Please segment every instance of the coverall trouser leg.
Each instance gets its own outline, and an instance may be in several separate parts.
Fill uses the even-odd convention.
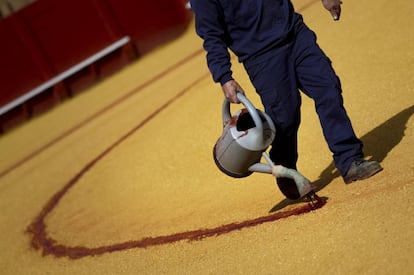
[[[353,160],[357,158],[363,157],[362,148],[362,142],[356,137],[350,120],[343,105],[342,91],[340,81],[333,69],[330,61],[317,44],[315,34],[303,24],[299,24],[296,29],[296,36],[289,42],[245,63],[245,67],[256,90],[260,96],[266,112],[274,121],[276,128],[276,137],[272,145],[270,156],[274,162],[294,169],[298,158],[297,147],[297,134],[300,122],[300,113],[301,99],[299,90],[314,100],[317,113],[320,121],[324,136],[332,153],[335,164],[343,177],[347,172]]]

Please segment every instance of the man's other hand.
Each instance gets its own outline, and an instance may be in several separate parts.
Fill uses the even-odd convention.
[[[341,7],[342,1],[340,0],[322,0],[322,2],[325,8],[326,9],[330,12],[334,20],[339,20],[341,12]]]

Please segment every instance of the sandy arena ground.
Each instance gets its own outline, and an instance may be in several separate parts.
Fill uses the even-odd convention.
[[[113,76],[39,117],[0,137],[0,274],[400,274],[414,274],[414,84],[414,3],[406,0],[344,1],[342,19],[334,23],[319,1],[297,1],[293,3],[318,35],[320,45],[331,58],[343,85],[345,104],[357,133],[365,143],[366,156],[380,161],[385,170],[368,180],[345,185],[334,167],[311,101],[303,95],[302,122],[300,130],[300,155],[298,169],[318,186],[318,193],[327,203],[316,210],[300,215],[291,215],[307,207],[306,203],[286,201],[277,188],[273,176],[256,173],[244,179],[230,178],[219,171],[212,160],[212,147],[221,133],[222,89],[213,83],[206,67],[200,39],[196,37],[192,24],[184,35],[150,53]],[[234,61],[234,74],[256,106],[262,108],[241,66]]]

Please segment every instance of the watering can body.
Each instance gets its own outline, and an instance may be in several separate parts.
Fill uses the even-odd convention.
[[[231,177],[240,178],[248,176],[254,172],[251,168],[260,162],[263,152],[267,149],[274,139],[276,132],[275,127],[270,117],[265,113],[255,108],[249,100],[243,94],[239,93],[236,95],[245,108],[238,111],[232,116],[230,113],[230,102],[225,98],[222,109],[223,117],[223,131],[222,135],[217,141],[214,147],[213,152],[214,161],[220,170]]]

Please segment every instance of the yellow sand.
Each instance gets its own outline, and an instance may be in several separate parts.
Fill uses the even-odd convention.
[[[316,211],[193,242],[183,241],[165,245],[131,249],[73,260],[67,257],[44,256],[30,246],[31,235],[24,232],[50,199],[87,165],[91,165],[45,219],[47,233],[60,244],[69,247],[82,246],[91,248],[206,228],[258,218],[284,209],[285,201],[270,175],[255,174],[243,179],[233,179],[221,173],[212,161],[212,147],[221,133],[221,112],[222,94],[219,86],[213,84],[206,67],[200,39],[196,36],[192,24],[183,36],[157,49],[108,79],[43,115],[0,137],[0,236],[0,273],[5,274],[414,274],[414,201],[414,79],[412,71],[414,66],[414,3],[402,0],[344,1],[342,19],[334,23],[319,1],[304,2],[296,0],[295,5],[318,35],[319,43],[330,57],[343,85],[345,104],[356,131],[366,144],[365,152],[382,163],[384,171],[370,179],[345,186],[332,164],[331,155],[323,138],[312,101],[303,96],[302,121],[300,132],[300,157],[298,165],[299,171],[322,188],[317,194],[328,199],[327,204]],[[262,107],[241,66],[234,62],[234,73],[255,105]],[[149,117],[170,100],[175,100],[153,117]]]

